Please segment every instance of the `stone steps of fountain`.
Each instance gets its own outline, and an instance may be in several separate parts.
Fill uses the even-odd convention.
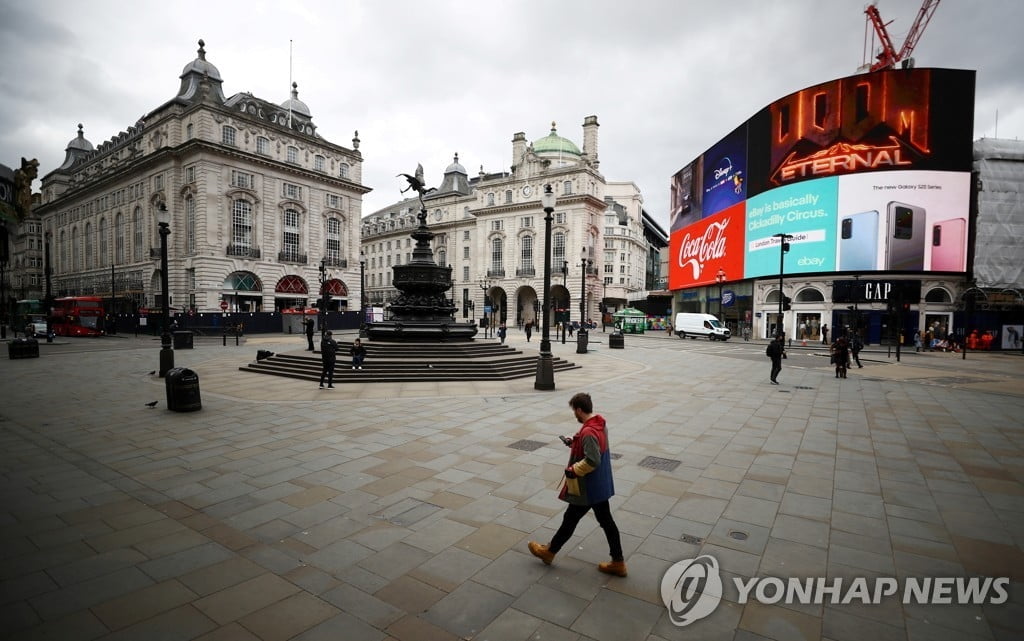
[[[531,353],[527,354],[506,345],[493,344],[460,345],[367,343],[367,357],[363,370],[351,370],[347,343],[341,346],[335,376],[335,383],[354,382],[390,382],[506,380],[535,376],[538,355]],[[299,354],[278,354],[240,367],[240,371],[315,381],[319,380],[321,363],[319,355]],[[561,371],[579,368],[576,364],[554,356],[552,360],[553,371]]]

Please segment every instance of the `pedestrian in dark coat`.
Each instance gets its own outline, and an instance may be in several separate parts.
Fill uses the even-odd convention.
[[[859,359],[859,353],[863,347],[863,343],[858,333],[854,333],[852,340],[849,347],[854,361],[857,364],[858,368],[864,368]]]
[[[314,346],[313,339],[315,328],[315,324],[312,318],[308,318],[304,320],[305,329],[305,333],[307,338],[308,346],[306,351],[314,351]]]
[[[847,370],[849,365],[850,351],[846,338],[841,336],[833,344],[831,348],[832,361],[835,367],[835,377],[844,379],[847,378]]]
[[[322,362],[322,369],[319,386],[323,390],[326,377],[328,389],[333,389],[333,377],[335,369],[338,344],[332,337],[332,331],[327,331],[321,341],[320,347]]]
[[[610,452],[605,419],[594,412],[590,394],[578,393],[570,399],[569,404],[577,420],[582,426],[574,437],[559,437],[570,449],[569,463],[564,472],[565,480],[558,498],[570,504],[563,516],[563,522],[547,546],[530,540],[527,548],[549,566],[558,552],[572,536],[579,521],[592,509],[599,524],[604,531],[609,547],[611,561],[598,563],[598,570],[605,573],[623,577],[627,576],[619,531],[611,515],[609,501],[614,492]]]
[[[531,337],[533,328],[533,321],[529,321],[525,324],[524,329],[527,341],[530,342]]]
[[[785,356],[784,338],[781,334],[776,336],[774,340],[770,342],[766,350],[766,354],[771,360],[772,365],[770,375],[770,383],[778,385],[777,376],[781,372],[782,366],[781,361]]]

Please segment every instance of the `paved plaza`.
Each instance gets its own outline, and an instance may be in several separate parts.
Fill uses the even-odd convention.
[[[460,640],[861,640],[1021,639],[1024,626],[1024,354],[904,354],[900,364],[882,348],[861,353],[866,366],[837,381],[820,346],[792,349],[777,386],[770,385],[763,343],[684,341],[664,336],[627,336],[624,350],[607,349],[607,335],[597,332],[589,354],[575,354],[575,344],[553,344],[554,353],[583,367],[557,374],[554,392],[534,392],[532,378],[511,382],[347,384],[321,392],[316,383],[238,372],[260,350],[302,353],[301,336],[252,336],[238,347],[207,339],[176,353],[176,363],[199,373],[203,408],[191,414],[167,411],[163,380],[149,374],[158,366],[158,342],[150,337],[114,337],[41,344],[41,358],[0,362],[0,638],[23,640]],[[608,421],[616,489],[611,506],[622,535],[630,576],[609,578],[595,569],[608,553],[603,534],[589,515],[550,567],[528,554],[526,542],[550,540],[565,506],[555,497],[568,452],[556,437],[578,428],[566,401],[577,391],[587,391]],[[897,596],[876,603],[740,603],[732,578],[1010,577],[1007,603],[950,605],[905,603]],[[712,614],[684,627],[674,625],[659,588],[666,569],[702,554],[716,558],[726,592]],[[509,343],[529,353],[539,345],[512,329]]]

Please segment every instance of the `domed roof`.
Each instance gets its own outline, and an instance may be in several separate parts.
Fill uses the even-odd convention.
[[[199,41],[198,57],[183,68],[181,78],[187,75],[191,72],[197,72],[201,77],[205,72],[212,80],[222,81],[219,71],[214,65],[206,60],[205,55],[204,42],[201,38]]]
[[[91,142],[84,138],[83,126],[80,122],[78,125],[78,135],[67,144],[66,150],[72,150],[85,151],[89,152],[94,151],[94,147]]]
[[[459,163],[458,157],[458,153],[455,153],[453,163],[448,166],[444,172],[445,174],[452,173],[460,173],[468,176],[468,173],[464,167]]]
[[[539,155],[547,153],[552,153],[564,155],[573,155],[579,157],[582,155],[578,147],[571,141],[558,135],[555,122],[553,120],[550,134],[533,142],[533,151]]]
[[[291,98],[280,104],[283,109],[291,111],[291,112],[303,115],[307,117],[311,117],[310,111],[307,105],[302,101],[298,99],[297,83],[293,82],[292,85]]]

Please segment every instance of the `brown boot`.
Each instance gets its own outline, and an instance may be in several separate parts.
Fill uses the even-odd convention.
[[[601,562],[598,566],[599,571],[608,574],[621,577],[627,577],[627,567],[624,561],[619,561]]]
[[[540,544],[533,541],[528,542],[528,547],[531,553],[542,560],[547,565],[551,564],[555,557],[555,553],[550,552],[547,545]]]

